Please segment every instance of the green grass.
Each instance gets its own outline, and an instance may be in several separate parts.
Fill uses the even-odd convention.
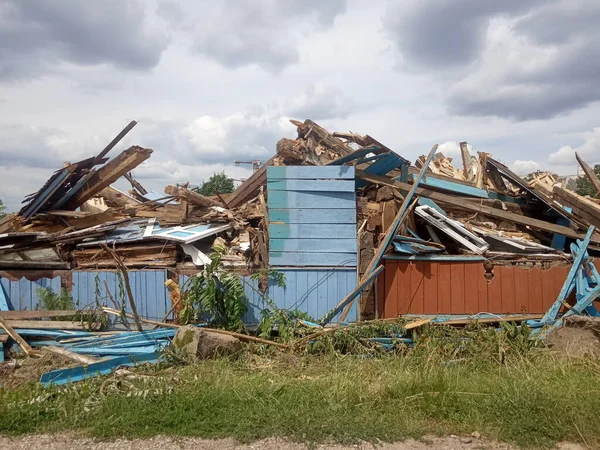
[[[430,434],[467,434],[477,430],[485,436],[527,447],[548,447],[565,440],[595,446],[600,445],[600,429],[597,425],[600,408],[600,366],[592,360],[558,360],[543,350],[525,356],[516,355],[504,358],[502,365],[492,359],[475,357],[452,361],[442,358],[425,358],[420,354],[371,358],[352,356],[289,356],[271,357],[246,354],[235,360],[215,360],[180,368],[171,368],[152,374],[163,378],[144,381],[103,378],[67,387],[46,389],[34,385],[11,392],[0,392],[0,434],[14,434],[76,430],[104,438],[162,435],[195,436],[212,438],[227,437],[248,441],[274,436],[285,436],[294,440],[311,442],[393,441]]]

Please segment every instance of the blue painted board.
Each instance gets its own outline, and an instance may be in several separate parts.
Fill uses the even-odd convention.
[[[11,308],[9,308],[8,298],[1,283],[0,284],[0,311],[7,311]]]
[[[269,250],[272,252],[286,252],[290,251],[294,252],[315,253],[340,253],[357,252],[357,240],[353,238],[342,239],[334,238],[310,239],[275,239],[271,238],[269,244]]]
[[[350,179],[354,180],[355,177],[354,166],[271,166],[267,168],[267,180],[269,181],[277,179]]]
[[[355,196],[354,192],[310,192],[288,191],[272,191],[268,193],[268,205],[269,209],[274,208],[278,208],[282,209],[289,208],[304,208],[327,209],[335,208],[346,209],[355,207]]]
[[[41,376],[40,381],[44,386],[48,386],[52,384],[61,385],[71,382],[81,381],[81,380],[101,375],[105,375],[111,373],[115,368],[127,366],[130,367],[140,363],[154,363],[158,361],[160,357],[160,353],[149,353],[149,354],[130,356],[123,356],[110,359],[96,363],[67,369],[61,369],[45,373]]]
[[[294,191],[306,191],[329,192],[355,192],[355,181],[346,179],[336,180],[289,179],[268,181],[267,186],[268,193],[275,190]]]
[[[474,186],[466,185],[443,179],[435,178],[425,175],[420,183],[420,186],[425,187],[432,187],[463,195],[481,198],[489,198],[488,192],[486,190],[478,188]],[[409,174],[408,179],[414,181],[416,174]]]
[[[301,239],[318,238],[345,238],[356,239],[356,226],[352,224],[330,224],[326,225],[318,224],[269,224],[269,236],[274,239],[284,239],[297,238]]]
[[[340,253],[311,253],[289,252],[271,252],[269,256],[269,261],[271,266],[317,266],[334,267],[338,266],[343,267],[356,267],[356,252]]]
[[[347,155],[341,157],[328,164],[330,166],[336,166],[365,157],[367,155],[372,152],[380,150],[380,147],[376,146],[370,146],[368,147],[359,149]]]
[[[312,223],[325,224],[356,224],[356,212],[355,208],[339,209],[332,209],[325,211],[322,209],[273,209],[268,210],[269,220],[271,223],[276,222],[295,224],[301,223],[308,224]]]
[[[5,358],[4,353],[4,343],[0,342],[0,364],[2,361],[3,363]]]

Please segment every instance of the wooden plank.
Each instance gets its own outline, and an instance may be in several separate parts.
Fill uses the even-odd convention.
[[[596,191],[596,193],[600,193],[600,181],[596,175],[592,167],[589,166],[580,156],[576,151],[575,153],[576,159],[582,168],[588,179],[589,179]]]
[[[574,239],[583,239],[585,235],[567,227],[558,225],[541,220],[482,205],[475,202],[462,199],[424,188],[417,188],[416,193],[417,195],[429,198],[437,202],[445,203],[471,211],[478,212],[494,217],[513,222],[517,224],[528,226],[534,229],[548,232],[561,234]],[[412,187],[413,185],[396,181],[388,177],[368,174],[363,171],[357,170],[357,176],[362,179],[377,184],[390,186],[405,191]],[[590,241],[600,245],[600,238],[597,234]]]
[[[269,223],[307,224],[323,224],[326,228],[327,224],[356,224],[356,208],[336,209],[331,209],[325,212],[321,209],[279,209],[269,208]]]
[[[100,323],[75,322],[69,321],[57,321],[35,320],[28,320],[8,319],[4,322],[14,328],[43,329],[72,330],[86,330],[90,329],[95,330],[102,328]]]
[[[285,239],[279,239],[271,238],[269,242],[269,248],[271,252],[288,252],[329,253],[345,253],[357,251],[357,243],[356,239],[350,238],[343,239],[327,237],[320,239],[299,239],[295,238]]]
[[[228,204],[231,208],[238,207],[258,194],[259,188],[267,183],[267,168],[275,163],[276,156],[273,156],[267,161],[232,193],[228,196],[227,200]]]
[[[269,234],[272,239],[292,239],[329,238],[334,237],[340,239],[345,239],[347,238],[356,239],[356,226],[351,224],[329,224],[325,226],[321,224],[269,224]]]
[[[31,347],[14,329],[9,323],[0,317],[0,327],[4,329],[9,336],[16,342],[27,355],[31,355],[35,354],[34,350]]]
[[[98,193],[103,189],[111,184],[126,173],[132,170],[151,156],[152,150],[139,147],[133,146],[123,152],[97,170],[97,172],[90,178],[86,184],[68,203],[67,209],[74,209]]]
[[[322,192],[324,193],[312,192],[284,191],[270,191],[268,197],[268,203],[269,209],[283,209],[292,207],[296,208],[327,209],[346,209],[355,207],[355,196],[354,192]]]
[[[323,180],[305,179],[301,180],[297,179],[284,179],[282,180],[276,180],[268,181],[267,188],[269,192],[277,190],[292,191],[305,191],[328,192],[355,192],[355,181],[346,179],[338,180]]]
[[[99,362],[100,359],[85,355],[81,355],[62,347],[52,346],[47,346],[42,348],[42,350],[53,353],[83,364],[93,364]]]
[[[275,252],[271,251],[269,255],[269,261],[272,266],[290,266],[294,267],[303,266],[344,267],[355,267],[357,262],[356,252],[340,253],[312,253],[290,252]]]
[[[184,200],[192,204],[203,207],[217,206],[220,207],[222,206],[220,202],[215,201],[205,196],[186,188],[171,185],[167,185],[164,190],[165,194],[171,195],[180,199]]]
[[[589,199],[574,192],[564,189],[559,186],[554,186],[553,190],[553,194],[556,200],[564,206],[570,207],[576,215],[580,216],[594,226],[599,227],[600,225],[600,206]]]
[[[379,263],[384,255],[399,227],[407,217],[411,207],[411,203],[419,184],[422,179],[429,164],[433,159],[439,144],[435,144],[430,151],[418,176],[413,185],[409,189],[397,214],[392,224],[388,229],[383,238],[373,258],[369,264],[362,279],[363,281]],[[353,304],[350,302],[344,311],[341,316],[341,321],[345,320]]]
[[[32,319],[43,318],[58,317],[73,316],[77,314],[89,314],[95,311],[75,310],[20,310],[18,311],[0,311],[0,318],[9,320],[22,319]]]
[[[354,166],[272,166],[267,168],[267,181],[298,179],[319,180],[333,179],[343,179],[354,180],[355,176]]]

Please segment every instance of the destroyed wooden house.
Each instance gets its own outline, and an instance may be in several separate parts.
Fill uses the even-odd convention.
[[[182,286],[210,260],[214,245],[225,249],[226,267],[243,278],[249,303],[245,323],[256,324],[267,306],[262,296],[267,295],[279,308],[302,311],[322,323],[415,315],[447,316],[532,314],[541,315],[555,302],[572,267],[571,243],[584,237],[591,225],[600,226],[600,205],[596,199],[582,198],[548,174],[527,182],[487,154],[470,155],[465,142],[461,144],[462,168],[454,167],[452,160],[432,149],[429,155],[418,158],[414,165],[369,135],[331,133],[310,120],[296,122],[298,138],[278,141],[275,154],[232,193],[206,197],[190,189],[187,184],[166,187],[163,198],[152,199],[130,172],[149,157],[153,150],[133,146],[109,160],[106,155],[134,125],[134,121],[97,156],[60,168],[38,192],[27,197],[20,212],[0,221],[0,310],[32,310],[39,306],[38,287],[66,288],[81,307],[99,302],[109,306],[122,286],[116,260],[125,264],[140,317],[173,320],[167,281]],[[127,194],[110,185],[123,176],[133,185]],[[600,234],[593,232],[587,249],[592,255],[600,249]],[[285,288],[269,278],[268,268],[285,274]]]

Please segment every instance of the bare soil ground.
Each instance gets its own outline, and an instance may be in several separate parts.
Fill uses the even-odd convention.
[[[333,450],[367,449],[388,450],[462,450],[469,449],[510,450],[518,448],[505,444],[487,441],[479,438],[451,436],[443,438],[433,437],[425,438],[421,441],[409,440],[403,442],[388,444],[378,444],[366,443],[346,446],[342,445],[314,445],[294,443],[279,439],[269,439],[247,444],[241,444],[231,439],[212,440],[192,438],[173,438],[160,436],[149,439],[145,439],[104,441],[67,434],[59,435],[33,435],[14,438],[0,437],[0,449],[23,450],[72,450],[85,448],[87,450],[108,450],[112,449],[127,450],[257,450],[302,450],[306,449]],[[584,450],[579,445],[563,444],[568,446],[558,446],[562,450]]]
[[[565,319],[565,326],[557,328],[547,335],[546,341],[549,346],[560,356],[576,358],[590,357],[595,358],[600,358],[600,319],[590,317],[572,316]]]

